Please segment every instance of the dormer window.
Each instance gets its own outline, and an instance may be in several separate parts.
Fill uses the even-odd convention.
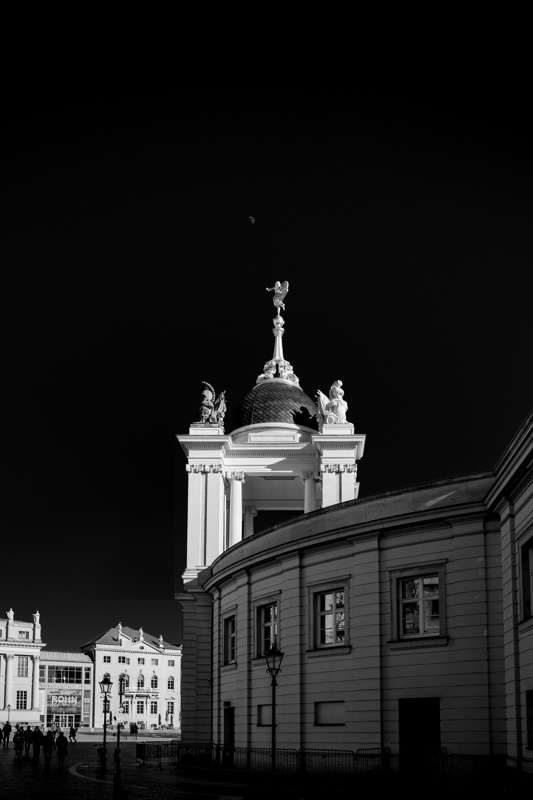
[[[23,630],[19,631],[19,639],[22,639],[29,640],[30,636],[29,631],[25,630],[26,631]]]

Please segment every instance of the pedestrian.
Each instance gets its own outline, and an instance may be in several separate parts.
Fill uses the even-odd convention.
[[[46,736],[43,738],[42,745],[45,762],[45,766],[49,767],[53,751],[56,749],[56,744],[51,730],[48,730]]]
[[[30,744],[31,746],[32,738],[32,733],[31,729],[27,723],[26,729],[24,730],[25,756],[29,756]]]
[[[59,767],[63,767],[65,757],[68,753],[68,740],[61,731],[58,736],[56,741],[58,764]]]
[[[76,736],[77,732],[76,728],[73,724],[70,728],[69,738],[69,742],[77,743],[76,742]]]
[[[3,727],[0,723],[0,744],[4,743],[3,742]]]
[[[54,722],[51,727],[51,731],[54,738],[54,740],[55,740],[58,730],[58,725]]]
[[[40,757],[40,749],[42,744],[43,738],[43,734],[41,730],[38,726],[35,726],[32,736],[33,756],[33,760],[37,761]]]
[[[16,731],[14,735],[13,740],[15,751],[15,758],[20,759],[22,755],[24,744],[24,735],[23,731],[21,727],[17,727]]]
[[[3,730],[3,746],[4,748],[8,748],[9,740],[11,733],[12,728],[8,720],[4,725]]]

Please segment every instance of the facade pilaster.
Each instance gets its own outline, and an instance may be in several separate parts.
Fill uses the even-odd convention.
[[[39,674],[40,658],[40,654],[33,655],[32,693],[32,697],[31,706],[32,710],[39,710]]]
[[[227,476],[231,481],[230,504],[230,532],[229,545],[231,546],[242,540],[242,515],[243,511],[242,502],[242,486],[245,480],[245,476],[244,472],[231,472]]]
[[[13,677],[14,661],[15,657],[14,654],[6,654],[6,671],[5,690],[4,709],[10,704],[13,708],[12,695]]]

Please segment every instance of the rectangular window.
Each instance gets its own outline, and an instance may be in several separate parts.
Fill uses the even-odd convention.
[[[123,701],[122,706],[122,710],[124,714],[129,714],[129,701]]]
[[[400,579],[399,584],[400,622],[400,638],[415,636],[439,636],[440,628],[439,599],[439,575],[429,575],[413,578]]]
[[[140,664],[144,665],[145,661],[145,659],[143,658],[139,658],[137,659],[138,663],[139,664]]]
[[[24,639],[29,640],[30,636],[30,635],[29,631],[19,631],[19,639]]]
[[[224,619],[223,628],[223,633],[224,637],[223,648],[224,664],[228,664],[235,663],[236,659],[236,619],[235,615],[233,615]]]
[[[111,656],[107,655],[108,656],[103,656],[103,663],[111,663]]]
[[[168,662],[168,666],[170,667],[174,667],[175,663],[173,659],[169,659]]]
[[[152,658],[151,660],[151,664],[154,665],[158,665],[158,659],[156,658]]]
[[[317,726],[340,725],[345,725],[344,710],[344,701],[330,701],[328,702],[315,702],[314,724]]]
[[[0,639],[3,638],[4,634],[4,629],[2,628],[0,628]]]
[[[137,701],[137,714],[144,714],[144,701]]]
[[[272,726],[272,705],[270,704],[257,705],[257,726]]]
[[[45,683],[46,681],[46,666],[44,665],[40,665],[39,668],[39,683]]]
[[[262,657],[272,647],[275,641],[279,644],[278,629],[278,604],[273,602],[257,607],[257,642],[256,657]]]
[[[150,706],[150,714],[154,715],[158,713],[157,705],[158,707],[157,701],[151,701]]]
[[[84,672],[84,683],[86,684],[90,684],[91,682],[91,672],[90,667],[85,667]]]
[[[174,714],[174,701],[167,701],[167,713],[170,714]]]
[[[532,618],[533,578],[533,539],[531,539],[521,547],[521,587],[522,609],[522,619],[524,620]]]
[[[131,663],[130,662],[130,657],[120,656],[118,658],[118,663],[127,664]]]
[[[17,690],[16,697],[16,709],[27,709],[27,690]]]
[[[316,595],[316,625],[317,635],[316,639],[318,647],[325,647],[333,645],[345,644],[345,593],[344,588],[340,587],[325,592],[321,592]]]
[[[28,672],[28,664],[29,658],[26,656],[18,656],[17,677],[27,677],[29,673]]]
[[[399,570],[391,572],[392,634],[392,641],[404,641],[436,637],[445,637],[445,615],[444,590],[445,564],[432,565]]]

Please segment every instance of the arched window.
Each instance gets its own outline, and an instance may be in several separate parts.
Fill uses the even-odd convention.
[[[126,672],[124,680],[124,684],[125,688],[128,688],[130,684],[130,678],[128,674]]]
[[[174,677],[169,677],[168,682],[168,689],[170,690],[174,690]]]
[[[138,677],[137,682],[137,688],[140,689],[144,688],[144,677],[141,673]]]
[[[156,675],[154,673],[151,678],[151,688],[153,689],[157,689],[158,685],[158,679]]]

